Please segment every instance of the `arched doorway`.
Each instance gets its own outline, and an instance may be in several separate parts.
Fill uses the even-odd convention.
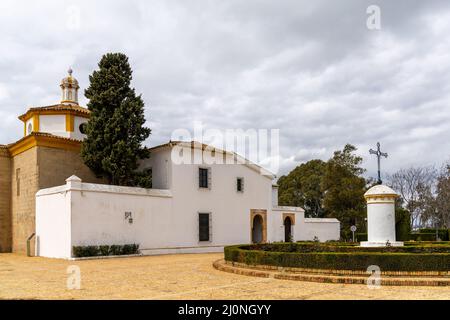
[[[252,238],[252,243],[259,243],[263,242],[263,219],[260,214],[256,215],[255,215],[253,219]]]
[[[285,242],[291,242],[292,240],[292,221],[290,217],[288,215],[284,220],[285,239]]]

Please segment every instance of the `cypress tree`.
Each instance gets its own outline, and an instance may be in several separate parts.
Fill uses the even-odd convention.
[[[130,87],[132,76],[132,70],[127,56],[121,53],[109,53],[104,55],[98,65],[99,69],[94,71],[89,77],[90,85],[85,91],[85,96],[90,100],[87,106],[91,112],[91,116],[86,128],[87,138],[83,141],[81,154],[87,166],[93,170],[97,175],[107,178],[110,184],[126,186],[133,186],[150,187],[151,179],[146,172],[138,172],[139,160],[149,158],[149,150],[141,145],[150,136],[151,130],[145,127],[144,104],[141,95],[136,96],[135,89]]]

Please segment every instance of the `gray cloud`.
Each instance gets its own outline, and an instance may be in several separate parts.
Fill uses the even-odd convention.
[[[170,1],[41,1],[35,4],[28,1],[1,1],[0,6],[0,55],[0,143],[10,143],[20,138],[23,130],[17,116],[31,106],[53,104],[59,100],[59,81],[71,65],[83,89],[88,85],[88,78],[103,53],[120,50],[129,56],[134,70],[134,85],[145,99],[148,124],[154,131],[147,144],[154,145],[167,141],[175,128],[191,129],[194,121],[201,121],[209,128],[280,128],[282,174],[301,162],[314,158],[327,159],[347,142],[356,145],[370,174],[374,174],[376,161],[368,156],[368,149],[380,141],[391,157],[383,164],[389,172],[410,165],[439,164],[449,158],[450,142],[450,90],[450,4],[446,1],[299,1],[208,1],[204,0]],[[366,29],[366,7],[374,3],[381,7],[382,28],[379,32]],[[74,28],[71,13],[80,11],[79,28]]]

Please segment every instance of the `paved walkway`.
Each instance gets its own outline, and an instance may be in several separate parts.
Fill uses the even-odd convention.
[[[68,261],[53,259],[33,258],[12,254],[0,254],[0,299],[445,299],[450,300],[450,287],[383,287],[379,289],[370,289],[364,285],[330,284],[250,277],[232,274],[216,270],[212,266],[213,262],[224,256],[220,254],[172,255],[104,260]],[[81,273],[81,290],[67,290],[67,268],[72,265],[79,266]]]

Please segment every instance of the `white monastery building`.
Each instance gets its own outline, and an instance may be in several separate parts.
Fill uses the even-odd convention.
[[[83,182],[74,171],[72,176],[67,175],[65,184],[57,184],[37,191],[35,201],[35,252],[37,256],[68,259],[73,258],[73,246],[138,244],[142,254],[221,252],[226,245],[252,243],[309,240],[338,240],[340,236],[340,222],[335,219],[316,219],[306,218],[303,208],[278,206],[278,190],[274,182],[275,176],[253,163],[232,152],[224,151],[196,142],[173,141],[152,148],[150,158],[141,162],[142,169],[152,169],[152,189],[133,188]],[[84,137],[83,124],[88,121],[90,111],[78,105],[78,83],[71,73],[62,83],[63,96],[60,109],[70,109],[70,113],[62,114],[55,105],[47,111],[39,109],[39,117],[34,116],[25,120],[25,135],[59,137],[58,143],[48,144],[44,148],[61,147],[62,143],[80,143]],[[204,154],[212,155],[216,159],[233,159],[232,163],[226,161],[209,164]],[[179,158],[201,160],[180,163]],[[22,238],[13,241],[23,244]]]

